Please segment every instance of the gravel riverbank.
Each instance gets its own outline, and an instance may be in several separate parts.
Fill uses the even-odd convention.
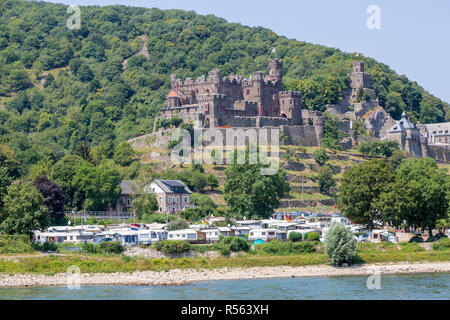
[[[432,263],[406,263],[384,264],[358,265],[347,267],[335,267],[323,265],[299,267],[276,267],[232,268],[196,270],[190,269],[181,270],[177,269],[159,272],[151,271],[145,271],[130,273],[108,273],[88,274],[83,273],[79,274],[80,285],[136,285],[141,286],[164,285],[180,285],[198,281],[228,280],[245,279],[270,278],[304,277],[323,276],[345,276],[370,275],[376,272],[382,274],[450,272],[450,262],[434,262]],[[12,275],[0,274],[0,287],[28,287],[51,286],[63,286],[76,283],[76,279],[64,273],[53,275],[27,274],[16,274]]]

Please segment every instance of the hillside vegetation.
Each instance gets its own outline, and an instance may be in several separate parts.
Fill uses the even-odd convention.
[[[285,88],[301,90],[304,94],[304,106],[323,111],[325,103],[337,103],[346,88],[346,73],[350,71],[354,55],[335,49],[285,38],[264,27],[251,28],[210,15],[204,16],[192,12],[115,6],[107,7],[81,7],[81,29],[67,29],[67,6],[47,3],[3,0],[0,11],[0,143],[10,146],[21,160],[24,169],[41,160],[55,162],[67,153],[72,153],[83,140],[94,146],[103,146],[102,156],[111,158],[113,146],[138,134],[151,131],[154,118],[162,107],[169,88],[169,74],[175,73],[182,78],[189,76],[193,78],[200,76],[215,68],[221,68],[224,74],[234,73],[248,75],[256,70],[267,71],[267,59],[274,56],[284,59]],[[448,105],[425,91],[418,84],[398,75],[387,66],[370,58],[360,56],[366,63],[368,72],[372,74],[374,88],[383,107],[397,119],[404,109],[412,119],[423,123],[443,121],[447,118]],[[149,54],[141,54],[145,40]]]

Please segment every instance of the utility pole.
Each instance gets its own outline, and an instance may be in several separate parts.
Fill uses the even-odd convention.
[[[304,177],[302,176],[301,175],[302,179],[302,205],[304,202],[304,186],[303,188],[304,184]]]

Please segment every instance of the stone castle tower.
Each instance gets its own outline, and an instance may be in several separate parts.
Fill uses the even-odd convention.
[[[267,80],[269,80],[273,82],[278,82],[281,87],[282,75],[282,73],[283,61],[276,58],[268,61],[269,69],[269,75],[267,76]]]

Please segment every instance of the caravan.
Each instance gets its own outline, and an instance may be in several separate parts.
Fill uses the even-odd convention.
[[[249,231],[248,239],[249,241],[253,241],[259,239],[263,240],[266,242],[268,242],[274,239],[281,240],[279,241],[284,241],[287,239],[287,235],[285,231],[283,231],[275,229],[253,229]]]

